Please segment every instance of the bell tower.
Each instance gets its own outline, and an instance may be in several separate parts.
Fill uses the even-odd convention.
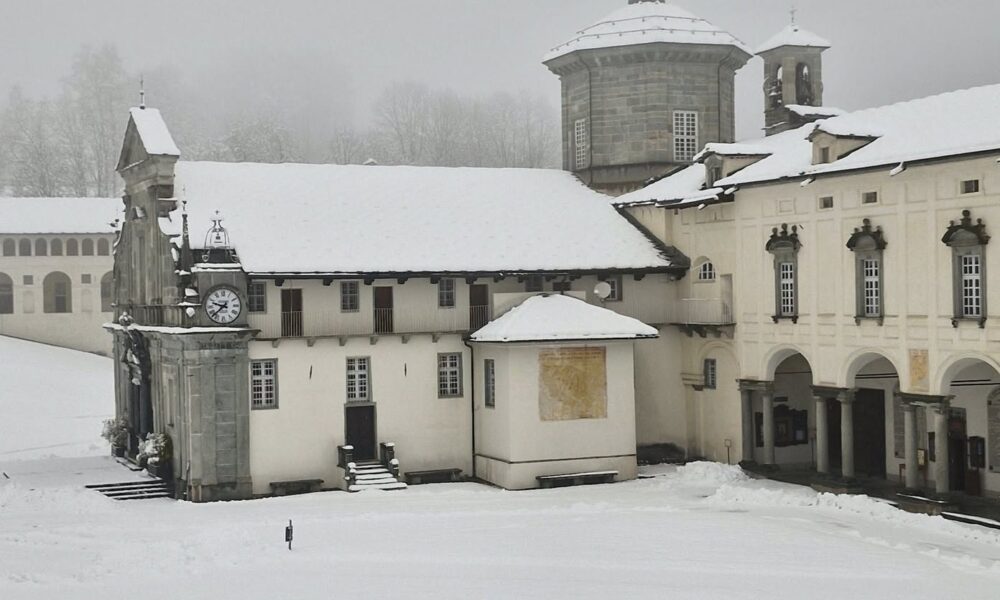
[[[838,113],[820,109],[823,105],[822,53],[831,46],[825,39],[800,27],[795,23],[793,10],[792,22],[781,31],[758,48],[756,54],[764,60],[765,132],[770,135],[793,129],[822,117],[832,116]]]

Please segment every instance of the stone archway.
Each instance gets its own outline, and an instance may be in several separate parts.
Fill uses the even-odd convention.
[[[935,464],[942,459],[942,450],[946,450],[947,474],[947,487],[936,480],[943,475],[943,464],[935,472],[935,486],[937,490],[958,491],[973,495],[1000,491],[1000,373],[989,358],[967,356],[956,360],[944,371],[942,385],[948,404],[943,408],[947,421],[943,428],[948,436],[946,441],[934,439],[932,457]]]
[[[896,458],[902,456],[902,425],[903,413],[895,392],[899,389],[899,373],[890,359],[878,353],[867,353],[856,358],[849,370],[848,387],[853,390],[852,399],[852,427],[854,470],[857,475],[885,479],[897,466]],[[838,418],[842,438],[844,425]]]

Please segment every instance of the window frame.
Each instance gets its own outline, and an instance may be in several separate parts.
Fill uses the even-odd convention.
[[[0,314],[14,314],[15,309],[14,296],[14,279],[6,273],[0,271]]]
[[[114,281],[113,270],[103,274],[100,280],[101,312],[109,313],[114,311]]]
[[[364,404],[373,402],[371,367],[371,356],[352,356],[345,359],[346,376],[345,379],[345,402],[349,404]],[[363,380],[365,392],[363,396],[358,393],[358,383]],[[364,364],[364,369],[357,368],[359,364]],[[358,374],[363,372],[363,377]]]
[[[250,396],[250,406],[251,410],[274,410],[279,408],[279,388],[278,379],[279,375],[277,358],[250,359],[250,380],[249,384]],[[260,389],[261,401],[259,404],[255,404],[254,393],[255,395],[255,386],[258,381],[261,385]],[[267,389],[266,384],[269,380],[271,383],[271,401],[267,403]],[[268,376],[264,371],[265,365],[270,365],[272,373]],[[261,368],[260,373],[255,375],[254,370],[258,364]]]
[[[360,312],[360,283],[356,280],[345,280],[340,282],[340,312],[345,313],[355,313]],[[353,306],[350,299],[353,298]],[[353,291],[349,290],[353,287]]]
[[[524,278],[525,292],[528,293],[536,293],[544,291],[544,277],[541,275],[528,275]]]
[[[960,182],[959,191],[960,195],[980,194],[982,188],[980,179],[976,178],[974,179],[963,180]],[[968,187],[971,187],[975,189],[968,189]],[[970,186],[967,184],[974,184]]]
[[[714,264],[711,260],[705,260],[698,266],[698,276],[695,282],[702,283],[711,283],[717,281],[717,273]]]
[[[870,190],[861,193],[861,206],[869,205],[880,204],[880,193],[876,190]],[[871,197],[871,201],[867,200]]]
[[[672,115],[672,147],[674,162],[690,163],[700,150],[698,146],[700,119],[698,111],[688,110],[673,110]]]
[[[973,220],[968,209],[962,211],[961,221],[951,221],[942,241],[952,249],[952,286],[953,306],[952,325],[957,328],[960,322],[965,321],[977,322],[980,328],[984,328],[989,315],[987,302],[988,294],[988,265],[986,249],[990,239],[982,219]],[[978,298],[977,303],[979,310],[977,315],[970,314],[966,309],[968,305],[968,281],[977,281]],[[970,257],[975,257],[978,269],[975,278],[970,278],[966,272],[966,260]]]
[[[437,376],[438,398],[460,398],[464,396],[463,370],[463,354],[460,352],[446,352],[437,354]],[[455,359],[455,365],[442,364],[449,359]],[[454,389],[452,389],[450,379],[454,373]],[[450,378],[448,380],[441,379],[444,377]]]
[[[865,218],[861,227],[855,228],[846,245],[854,254],[855,264],[855,323],[859,324],[864,320],[875,320],[880,325],[884,323],[885,307],[885,271],[884,250],[887,246],[881,227],[873,227],[870,219]]]
[[[835,206],[835,201],[834,196],[822,196],[818,198],[818,209],[823,211],[828,210],[832,210]],[[824,201],[829,201],[829,206],[824,206]]]
[[[247,284],[247,309],[248,313],[258,314],[267,312],[267,281],[263,280],[250,280]]]
[[[771,320],[776,323],[782,320],[790,320],[793,324],[797,323],[799,315],[799,294],[798,255],[801,244],[798,237],[798,229],[796,225],[789,226],[785,222],[779,227],[774,227],[770,238],[765,246],[766,250],[773,255],[774,287],[774,313]]]
[[[704,389],[708,389],[713,390],[717,389],[718,379],[718,369],[717,360],[713,358],[704,358],[703,365]]]
[[[604,299],[604,302],[620,302],[624,300],[623,285],[623,277],[619,275],[600,276],[600,281],[608,283],[611,288],[611,291],[608,297]]]
[[[573,153],[575,170],[585,169],[588,165],[589,151],[589,130],[587,117],[574,120],[573,137],[574,152]]]
[[[483,393],[485,408],[496,409],[496,384],[495,359],[488,358],[483,361],[484,395]]]
[[[442,278],[438,280],[438,308],[449,309],[455,308],[457,295],[456,291],[457,285],[455,278]]]

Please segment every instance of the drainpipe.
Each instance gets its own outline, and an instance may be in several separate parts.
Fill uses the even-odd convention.
[[[474,347],[468,343],[468,339],[463,338],[463,344],[470,349],[470,373],[471,377],[470,406],[471,428],[472,467],[471,475],[473,479],[477,479],[476,462],[476,443],[475,420],[475,397],[476,399],[475,370]]]

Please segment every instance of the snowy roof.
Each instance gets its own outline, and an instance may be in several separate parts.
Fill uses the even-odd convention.
[[[192,238],[198,242],[218,209],[246,272],[261,274],[330,274],[641,270],[666,270],[671,264],[656,245],[618,213],[607,197],[589,189],[570,173],[555,170],[188,162],[176,164],[175,188],[187,203]],[[175,212],[172,227],[176,230],[179,215]]]
[[[0,234],[95,234],[104,233],[113,234],[116,230],[112,223],[122,216],[122,200],[117,198],[0,198]]]
[[[659,336],[657,330],[637,320],[570,296],[554,294],[544,294],[528,298],[471,335],[471,342],[515,342],[628,339],[651,338]]]
[[[827,117],[840,116],[848,113],[844,110],[837,108],[826,106],[811,106],[803,105],[789,104],[784,107],[801,117]]]
[[[765,146],[759,144],[745,143],[708,143],[699,154],[694,157],[694,161],[697,163],[709,155],[714,154],[722,156],[765,156],[772,153],[771,149]]]
[[[146,153],[152,156],[180,156],[180,152],[175,143],[159,111],[153,108],[130,108],[130,116],[135,124],[142,141]]]
[[[756,51],[756,54],[761,54],[774,49],[785,46],[808,47],[828,48],[831,47],[831,43],[818,35],[807,30],[803,29],[793,22],[787,26],[774,36],[759,46]]]
[[[704,166],[696,164],[632,193],[619,197],[615,203],[620,205],[702,199],[717,190],[724,190],[745,184],[878,167],[888,167],[911,162],[988,151],[1000,151],[1000,84],[963,90],[851,113],[823,120],[771,136],[742,143],[770,151],[768,156],[716,182],[717,188],[705,190]],[[844,157],[829,163],[812,165],[813,145],[810,139],[817,131],[839,136],[870,137],[872,141]]]
[[[737,38],[707,21],[677,6],[661,2],[646,1],[632,4],[615,11],[591,26],[579,31],[575,37],[551,50],[544,58],[543,63],[579,50],[615,47],[653,43],[677,43],[734,46],[750,54],[749,48]]]

